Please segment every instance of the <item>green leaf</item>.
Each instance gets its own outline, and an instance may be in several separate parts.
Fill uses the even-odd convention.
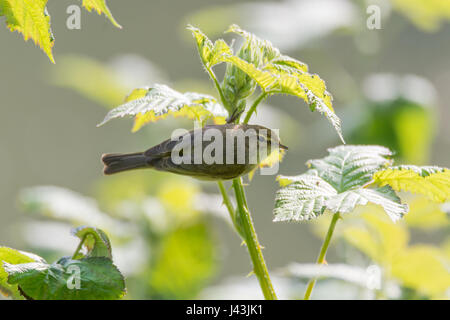
[[[35,262],[23,264],[11,264],[5,263],[4,267],[9,276],[7,281],[11,284],[17,284],[25,297],[40,300],[78,300],[95,299],[100,300],[121,298],[125,292],[125,284],[123,276],[110,259],[102,257],[90,257],[80,260],[72,260],[69,258],[62,258],[57,262],[50,265],[42,262]],[[79,274],[79,287],[76,288],[77,278]]]
[[[199,54],[202,61],[206,68],[210,68],[219,63],[223,62],[223,54],[232,54],[231,50],[224,40],[220,39],[213,43],[201,30],[191,25],[187,25],[187,29],[191,31],[197,44]]]
[[[133,129],[134,132],[138,130],[145,124],[163,119],[170,115],[177,117],[182,116],[203,121],[213,117],[216,122],[223,122],[228,114],[226,110],[213,97],[208,95],[189,92],[183,94],[172,89],[167,86],[157,84],[150,88],[135,89],[127,99],[126,103],[110,111],[102,122],[97,126],[101,126],[112,119],[131,115],[136,117]]]
[[[339,192],[343,192],[353,187],[362,185],[372,180],[372,175],[379,170],[393,163],[389,158],[393,153],[388,149],[380,146],[370,146],[346,145],[328,149],[329,156],[321,159],[309,160],[307,163],[308,168],[316,171],[319,176],[329,183]]]
[[[315,218],[322,214],[326,208],[326,204],[325,203],[327,199],[336,195],[337,191],[329,184],[321,178],[317,176],[306,174],[294,177],[292,177],[292,181],[296,181],[277,191],[276,196],[274,213],[275,217],[274,221],[297,221],[310,220]],[[284,177],[281,179],[289,179],[289,177]]]
[[[54,43],[54,38],[50,26],[50,17],[46,8],[47,0],[0,0],[0,16],[5,15],[7,27],[13,32],[16,31],[23,34],[25,41],[31,38],[47,55],[54,64],[55,62],[52,52],[52,48]]]
[[[72,229],[72,233],[83,241],[83,245],[87,251],[85,257],[106,257],[112,259],[111,245],[108,237],[105,232],[97,228],[93,227],[82,226],[77,228]]]
[[[100,16],[102,13],[106,15],[106,17],[110,20],[112,24],[118,28],[122,29],[122,26],[117,23],[109,9],[106,4],[105,0],[82,0],[82,3],[85,8],[90,12],[94,9]]]
[[[255,44],[253,45],[254,54],[258,55],[259,59],[255,59],[251,62],[246,61],[240,57],[225,53],[223,59],[227,62],[233,64],[244,72],[252,79],[258,83],[262,90],[268,94],[287,94],[296,96],[304,100],[310,107],[312,111],[316,110],[325,115],[336,130],[343,143],[344,141],[342,134],[340,120],[334,112],[332,105],[332,98],[326,89],[325,83],[318,75],[308,73],[307,65],[290,57],[281,54],[277,48],[273,47],[269,41],[263,40],[241,29],[237,25],[230,26],[230,31],[238,34]]]
[[[278,179],[282,188],[277,191],[274,212],[275,217],[274,221],[300,221],[313,219],[320,215],[327,209],[334,213],[338,212],[345,213],[353,211],[357,205],[365,205],[369,202],[380,205],[393,221],[399,220],[408,210],[408,206],[401,203],[400,199],[390,187],[370,189],[364,186],[371,180],[374,173],[392,163],[387,157],[392,154],[388,149],[377,146],[340,146],[328,150],[330,155],[322,159],[311,160],[306,163],[311,169],[304,174],[291,177],[279,175]]]
[[[38,256],[31,253],[21,251],[6,247],[0,247],[0,293],[8,297],[11,297],[15,299],[20,299],[20,294],[18,290],[17,285],[12,285],[7,282],[8,278],[8,274],[6,272],[3,267],[4,262],[8,263],[12,265],[25,263],[38,262],[45,263],[45,260]]]
[[[422,194],[434,201],[443,202],[450,199],[450,170],[446,168],[442,168],[434,166],[425,166],[421,167],[415,166],[406,166],[402,165],[385,169],[375,173],[373,177],[374,181],[382,186],[389,185],[395,190],[400,191],[406,191],[419,194]]]
[[[334,213],[340,212],[341,213],[345,213],[352,212],[357,205],[366,205],[370,202],[381,206],[388,215],[394,222],[401,218],[408,210],[408,206],[405,204],[401,204],[401,200],[389,186],[384,186],[386,187],[375,189],[368,189],[360,188],[353,190],[346,191],[328,199],[326,203],[327,209]]]

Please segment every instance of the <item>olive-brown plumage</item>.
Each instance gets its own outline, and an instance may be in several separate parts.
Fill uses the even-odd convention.
[[[108,175],[124,171],[143,168],[152,168],[161,171],[171,172],[177,174],[186,175],[205,180],[223,180],[232,179],[248,173],[256,167],[270,152],[271,145],[284,149],[288,148],[279,143],[279,138],[272,130],[258,125],[236,124],[227,124],[223,125],[212,125],[190,131],[181,137],[191,141],[191,147],[190,152],[191,160],[186,163],[176,163],[173,158],[173,152],[181,140],[175,140],[169,139],[143,152],[124,154],[104,154],[101,159],[105,165],[104,170],[104,174]],[[203,158],[199,164],[194,162],[194,143],[196,134],[203,138],[200,145],[203,152],[216,138],[211,138],[207,139],[206,136],[211,133],[210,129],[215,129],[221,131],[222,147],[220,150],[216,150],[211,154],[215,155],[215,152],[222,152],[223,163],[208,163]],[[230,153],[230,149],[227,149],[227,140],[239,130],[246,132],[250,132],[249,137],[254,133],[255,140],[258,144],[257,148],[252,148],[249,142],[252,139],[245,139],[245,145],[243,149],[239,149],[237,143],[234,144],[232,163],[227,162],[227,152]],[[239,162],[239,153],[243,152],[245,153],[245,160]],[[256,162],[251,160],[250,156],[252,152],[256,152]],[[264,142],[268,149],[258,148]]]

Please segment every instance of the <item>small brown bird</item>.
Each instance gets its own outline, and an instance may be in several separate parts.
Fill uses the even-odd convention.
[[[134,169],[149,168],[185,175],[204,180],[226,180],[235,178],[250,172],[276,148],[289,149],[280,143],[278,136],[274,131],[259,125],[236,124],[230,123],[223,125],[212,125],[190,131],[183,134],[176,139],[168,139],[144,152],[125,154],[104,154],[101,159],[105,165],[103,173],[107,175]]]

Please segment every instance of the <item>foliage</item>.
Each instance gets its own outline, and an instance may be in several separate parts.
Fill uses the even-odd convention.
[[[72,191],[58,187],[40,186],[23,190],[19,199],[23,209],[39,218],[43,217],[65,222],[75,226],[92,221],[108,233],[114,243],[116,263],[123,271],[127,278],[127,298],[178,299],[192,298],[207,284],[216,271],[216,255],[217,247],[210,230],[211,226],[204,211],[200,211],[197,205],[199,197],[204,202],[208,200],[207,195],[203,194],[196,182],[179,176],[166,177],[163,173],[149,171],[125,176],[115,176],[103,181],[97,186],[96,199],[80,195]],[[77,228],[72,231],[80,239],[87,235],[83,243],[84,258],[109,255],[110,243],[99,228]],[[107,208],[109,214],[103,213],[100,209]],[[129,267],[129,260],[133,261],[132,268]],[[75,216],[72,212],[83,212]],[[52,250],[44,247],[46,251]]]
[[[0,262],[7,261],[11,264],[24,264],[34,262],[43,262],[43,259],[40,257],[30,253],[17,250],[6,247],[0,247]],[[4,296],[11,297],[15,299],[20,299],[21,297],[19,292],[17,286],[8,283],[8,274],[0,264],[0,291]]]
[[[256,101],[254,108],[249,109],[248,120],[258,105],[266,96],[274,94],[289,94],[294,95],[306,101],[312,109],[325,114],[337,131],[342,140],[340,121],[334,112],[331,102],[331,96],[326,90],[325,82],[318,76],[309,74],[306,64],[282,54],[268,40],[262,40],[234,25],[228,31],[241,35],[245,40],[236,54],[221,38],[213,43],[201,30],[192,26],[187,26],[193,35],[203,65],[215,84],[220,96],[221,107],[214,98],[206,95],[194,93],[181,94],[163,85],[154,85],[148,88],[138,88],[132,91],[125,104],[113,109],[105,118],[101,125],[113,118],[129,115],[135,116],[135,123],[133,131],[139,130],[144,124],[164,118],[166,114],[195,118],[204,121],[212,117],[220,118],[238,111],[244,111],[246,104],[246,99],[252,96],[257,83],[261,88],[263,93]],[[213,67],[221,63],[227,63],[227,68],[221,85],[213,72]]]
[[[389,158],[392,154],[388,149],[377,146],[340,146],[329,150],[330,155],[322,159],[308,161],[307,165],[310,169],[304,174],[297,176],[279,176],[278,179],[282,187],[276,194],[275,207],[274,212],[276,221],[298,221],[314,219],[326,210],[336,213],[345,213],[353,211],[356,205],[365,205],[369,202],[380,205],[393,221],[399,220],[408,210],[407,205],[402,205],[400,199],[394,191],[409,191],[425,195],[436,201],[445,201],[450,199],[450,179],[449,170],[445,168],[408,166],[388,167],[393,163]],[[376,182],[379,186],[373,189],[367,187]]]
[[[166,118],[169,114],[176,117],[183,116],[203,122],[210,118],[214,118],[218,122],[222,122],[227,115],[226,110],[211,96],[189,92],[182,94],[164,85],[157,84],[150,88],[142,88],[133,90],[127,98],[126,103],[110,111],[102,122],[97,126],[100,126],[112,119],[129,115],[135,116],[135,123],[133,129],[134,133],[147,123],[156,121]]]
[[[2,264],[0,268],[0,285],[7,294],[13,293],[13,297],[17,297],[17,289],[25,299],[42,300],[57,300],[66,299],[70,300],[99,299],[120,299],[125,293],[125,282],[122,275],[112,261],[111,250],[108,237],[102,230],[90,227],[80,227],[72,231],[76,236],[80,237],[81,241],[72,258],[64,257],[52,264],[47,264],[44,259],[31,254],[4,247],[0,247],[0,256]],[[86,254],[80,252],[81,246],[85,246],[87,250]]]
[[[388,149],[376,146],[340,146],[328,150],[330,155],[322,159],[310,160],[307,164],[310,169],[305,174],[291,177],[279,176],[278,179],[283,187],[276,194],[275,207],[274,211],[275,217],[274,221],[301,221],[315,218],[328,210],[334,213],[345,213],[353,211],[356,205],[365,205],[369,202],[380,205],[394,222],[402,217],[407,211],[407,206],[402,204],[399,198],[389,186],[378,188],[365,188],[365,184],[371,180],[374,173],[392,163],[388,158],[392,154]]]
[[[254,90],[253,81],[259,85],[265,95],[280,94],[287,94],[296,96],[304,100],[310,107],[312,111],[317,110],[325,115],[335,128],[343,141],[340,123],[340,119],[336,116],[332,107],[332,97],[327,91],[324,81],[317,75],[309,74],[306,64],[283,54],[268,41],[260,39],[254,35],[243,30],[236,25],[231,25],[228,31],[238,34],[245,40],[237,55],[233,55],[228,52],[223,52],[220,61],[229,63],[226,73],[222,86],[225,103],[229,109],[242,109],[241,101],[252,94]],[[189,27],[197,41],[198,48],[202,61],[207,69],[218,62],[217,55],[206,56],[202,53],[210,47],[210,40],[198,41],[200,33],[202,39],[206,37],[197,28]]]
[[[426,166],[422,167],[414,166],[399,166],[397,167],[393,167],[377,172],[374,176],[375,182],[383,186],[389,184],[394,189],[398,191],[408,191],[413,193],[424,194],[432,200],[439,202],[447,201],[450,197],[450,170],[446,168],[442,168],[434,166]]]
[[[0,17],[5,16],[7,26],[12,32],[17,31],[23,34],[25,41],[32,39],[47,55],[54,64],[55,62],[52,52],[52,48],[54,44],[54,38],[51,29],[50,20],[50,16],[47,11],[47,4],[48,0],[0,0]],[[82,0],[83,6],[89,11],[94,10],[99,14],[104,13],[117,28],[122,28],[114,19],[104,0]]]
[[[111,22],[114,26],[118,28],[123,28],[117,22],[112,15],[112,14],[106,4],[106,0],[82,0],[82,4],[90,13],[93,9],[94,10],[100,15],[103,13]]]

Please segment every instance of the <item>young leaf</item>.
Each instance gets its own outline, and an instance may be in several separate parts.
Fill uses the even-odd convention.
[[[100,16],[103,12],[115,27],[122,29],[121,28],[123,27],[117,23],[105,2],[105,0],[82,0],[82,3],[85,8],[90,12],[91,12],[93,8]]]
[[[47,0],[0,0],[0,16],[4,15],[6,19],[6,23],[11,32],[17,31],[23,34],[25,41],[31,38],[47,55],[54,64],[55,62],[52,52],[52,48],[54,43],[54,38],[50,26],[50,17],[46,8]]]
[[[112,259],[111,245],[108,236],[101,230],[97,228],[93,227],[82,226],[77,228],[72,229],[72,233],[83,241],[83,245],[86,249],[87,253],[84,257],[106,257]]]
[[[228,113],[212,96],[189,92],[183,94],[172,89],[167,86],[155,84],[153,88],[147,88],[135,89],[126,100],[126,103],[110,111],[102,122],[97,126],[100,126],[112,119],[130,115],[135,116],[135,120],[133,132],[137,131],[145,124],[163,119],[170,115],[177,117],[182,116],[203,121],[213,117],[215,121],[222,121],[227,117]]]
[[[20,299],[20,294],[18,290],[17,285],[12,285],[7,282],[8,278],[8,275],[4,269],[3,266],[4,263],[8,263],[12,265],[19,264],[29,263],[34,262],[38,262],[45,263],[45,260],[38,256],[31,253],[21,251],[6,247],[0,247],[0,293],[7,297],[11,297],[15,299]]]
[[[187,29],[191,31],[197,44],[199,54],[202,61],[206,68],[210,68],[219,63],[223,62],[223,54],[232,54],[231,50],[224,40],[220,39],[213,43],[201,30],[191,25],[187,25]]]
[[[330,155],[322,159],[311,160],[306,163],[310,169],[304,174],[292,177],[284,176],[278,176],[282,188],[276,193],[276,197],[274,213],[275,217],[274,221],[301,221],[315,218],[323,213],[326,209],[334,213],[339,212],[344,213],[351,212],[358,205],[365,205],[369,202],[380,205],[393,221],[399,220],[408,210],[407,204],[401,204],[401,200],[389,186],[373,189],[364,188],[365,184],[371,180],[374,173],[392,162],[386,158],[392,154],[388,149],[377,146],[340,146],[328,150]]]
[[[110,259],[103,257],[91,257],[80,260],[73,260],[66,257],[51,265],[41,262],[35,262],[15,265],[6,263],[4,265],[5,270],[8,274],[8,282],[11,284],[17,284],[22,294],[29,299],[46,300],[81,300],[94,299],[96,300],[117,299],[121,298],[125,292],[125,284],[123,276]],[[79,276],[79,287],[76,286],[77,282],[77,276]]]
[[[382,186],[389,185],[395,190],[400,191],[406,191],[425,195],[432,200],[438,202],[443,202],[450,199],[450,170],[446,168],[442,168],[434,166],[425,166],[421,167],[413,166],[406,166],[402,165],[385,169],[375,173],[373,177],[374,181]]]
[[[319,76],[308,73],[308,68],[305,64],[290,57],[283,55],[268,41],[262,40],[255,36],[234,25],[230,27],[230,31],[241,35],[249,41],[249,39],[255,44],[254,48],[255,52],[259,55],[259,59],[253,59],[257,62],[249,62],[239,57],[228,54],[224,54],[223,59],[227,62],[233,64],[244,72],[252,79],[258,83],[262,90],[268,94],[285,94],[294,95],[302,99],[310,106],[311,110],[316,110],[325,115],[336,130],[341,140],[344,142],[342,134],[340,120],[334,112],[332,105],[332,96],[327,92],[325,83]]]

